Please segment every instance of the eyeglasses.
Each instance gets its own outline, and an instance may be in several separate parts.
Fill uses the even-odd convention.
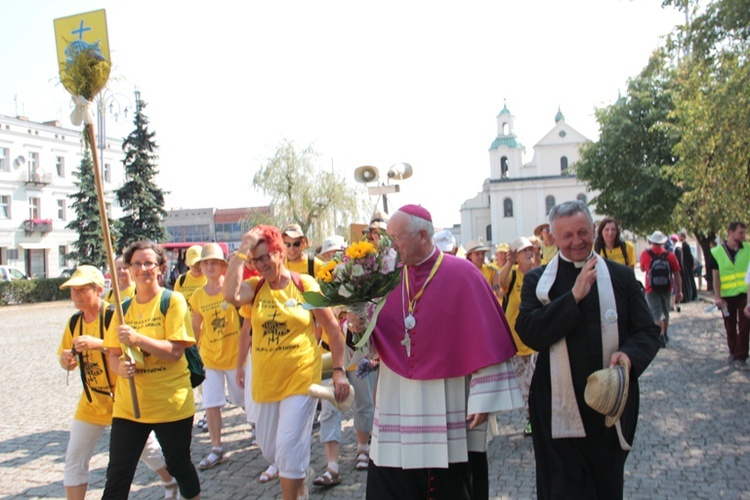
[[[151,270],[155,268],[158,264],[155,262],[148,261],[146,262],[131,262],[130,265],[131,268],[142,268],[147,270]]]
[[[256,265],[260,263],[264,263],[268,261],[270,258],[270,254],[264,254],[257,258],[248,258],[248,261],[255,266]]]
[[[301,241],[297,241],[292,243],[286,242],[284,243],[287,248],[291,247],[292,246],[296,248],[300,247],[302,243]]]

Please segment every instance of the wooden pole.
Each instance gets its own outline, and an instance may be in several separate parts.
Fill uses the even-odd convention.
[[[111,283],[115,299],[115,306],[120,326],[124,324],[124,315],[121,302],[121,297],[119,288],[116,277],[116,273],[114,252],[112,246],[112,242],[104,198],[103,186],[99,159],[97,154],[96,137],[93,124],[87,123],[85,126],[89,143],[91,149],[94,168],[94,173],[103,237],[107,255],[107,259],[111,278]],[[133,407],[133,412],[136,419],[140,419],[140,410],[134,378],[128,379]],[[127,348],[123,352],[128,360],[132,362],[133,358],[127,354]]]

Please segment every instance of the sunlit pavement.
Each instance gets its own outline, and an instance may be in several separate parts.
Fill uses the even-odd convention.
[[[720,312],[705,313],[707,302],[683,304],[681,313],[673,313],[669,347],[661,350],[641,380],[641,415],[633,449],[626,464],[625,498],[750,498],[750,372],[737,371],[726,363],[727,349]],[[0,308],[0,340],[3,420],[0,426],[0,498],[64,498],[62,479],[67,433],[81,389],[78,372],[71,373],[68,385],[55,353],[66,321],[73,310],[71,302],[63,302]],[[256,480],[267,465],[256,446],[251,445],[243,412],[237,408],[225,409],[223,442],[230,461],[200,473],[203,499],[281,498],[278,480],[263,485]],[[535,498],[535,473],[531,438],[524,438],[525,414],[519,410],[499,415],[500,434],[489,448],[490,488],[492,498]],[[328,489],[312,488],[311,498],[364,498],[366,473],[354,470],[356,439],[351,419],[346,419],[341,454],[342,484]],[[107,461],[108,432],[104,433],[91,464],[91,478],[88,498],[101,498]],[[140,464],[134,481],[131,498],[158,499],[164,494],[156,475]],[[208,433],[195,428],[193,444],[193,459],[196,464],[210,451]],[[325,469],[325,457],[315,429],[311,462],[317,473]]]

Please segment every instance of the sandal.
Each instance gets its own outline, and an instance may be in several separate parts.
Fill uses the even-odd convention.
[[[368,470],[369,464],[369,452],[359,452],[356,458],[356,464],[355,466],[356,470]]]
[[[266,483],[279,477],[279,472],[277,468],[272,465],[262,472],[258,479],[258,483]]]
[[[325,472],[321,475],[316,478],[313,482],[313,485],[330,487],[341,483],[342,480],[339,473],[335,472],[331,469],[327,468]]]
[[[224,455],[223,450],[219,449],[213,448],[208,456],[199,463],[198,468],[201,470],[206,470],[210,469],[219,464],[225,462],[229,459]]]

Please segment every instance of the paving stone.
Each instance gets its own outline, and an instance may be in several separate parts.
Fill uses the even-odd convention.
[[[720,313],[705,313],[706,302],[685,303],[671,318],[669,347],[661,350],[641,379],[641,413],[635,443],[626,464],[625,499],[674,498],[750,498],[750,372],[736,371],[726,363],[727,346]],[[62,478],[68,431],[81,390],[77,372],[72,373],[68,382],[57,360],[57,347],[67,319],[74,311],[71,301],[0,308],[0,350],[3,354],[3,419],[0,423],[0,499],[64,498]],[[228,462],[208,471],[199,471],[204,499],[273,499],[281,497],[279,482],[257,483],[257,478],[267,465],[257,446],[251,445],[243,410],[229,406],[223,411],[224,445],[230,457]],[[521,435],[527,419],[522,411],[511,411],[498,416],[500,434],[489,447],[490,491],[493,499],[535,498],[535,464],[531,439]],[[315,487],[310,491],[313,499],[364,499],[366,474],[352,469],[356,448],[356,437],[350,415],[345,415],[341,459],[343,483],[330,489]],[[101,498],[107,463],[108,431],[103,434],[92,460],[89,499]],[[149,499],[164,498],[160,480],[157,475],[139,463],[130,498]],[[192,447],[193,460],[197,464],[210,449],[208,433],[195,429]],[[318,431],[314,429],[311,462],[316,471],[322,470],[326,462]]]

